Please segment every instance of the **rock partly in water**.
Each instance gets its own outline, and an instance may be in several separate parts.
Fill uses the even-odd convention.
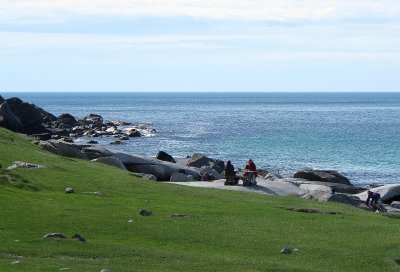
[[[82,119],[82,122],[87,125],[99,125],[103,124],[103,117],[101,115],[95,114],[90,114],[86,116]]]
[[[140,131],[134,128],[131,129],[126,132],[126,136],[129,137],[141,137],[141,135]]]
[[[115,140],[117,141],[110,142],[110,145],[120,145],[124,143],[119,140]]]
[[[55,122],[55,126],[58,127],[63,127],[63,125],[68,127],[71,128],[78,125],[78,122],[75,117],[74,118],[71,114],[65,113],[59,116]]]

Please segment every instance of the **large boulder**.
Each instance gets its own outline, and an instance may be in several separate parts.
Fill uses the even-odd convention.
[[[133,129],[129,129],[126,133],[125,135],[128,137],[141,137],[141,135],[140,131],[135,128],[131,128]]]
[[[175,159],[170,155],[167,153],[163,151],[159,151],[156,157],[156,159],[164,161],[173,162],[171,163],[176,163]]]
[[[24,131],[28,134],[42,133],[46,131],[42,124],[44,119],[55,120],[55,116],[47,112],[33,104],[31,104],[24,102],[20,99],[16,97],[14,97],[6,100],[12,111],[20,120],[22,122]]]
[[[74,118],[71,114],[65,113],[59,116],[56,121],[56,126],[59,127],[63,124],[70,127],[73,127],[78,125],[78,122],[75,117]]]
[[[224,174],[218,173],[216,170],[209,166],[202,166],[200,169],[201,174],[203,175],[204,173],[208,173],[208,174],[213,176],[216,179],[220,179],[224,178]]]
[[[149,174],[156,176],[157,180],[169,180],[171,173],[167,173],[165,168],[162,166],[156,163],[149,162],[145,164],[140,164],[125,162],[124,164],[129,171],[138,173]]]
[[[317,181],[335,183],[351,185],[351,182],[347,178],[340,174],[336,171],[332,170],[314,170],[310,169],[308,170],[300,171],[294,174],[293,178],[300,178],[312,181]]]
[[[363,202],[357,197],[355,197],[349,196],[345,194],[339,194],[333,193],[330,187],[329,186],[310,184],[303,184],[299,187],[305,191],[305,192],[301,197],[305,199],[309,199],[316,200],[322,202],[337,202],[355,206],[360,208],[363,204]]]
[[[318,185],[329,186],[331,190],[332,189],[339,193],[356,194],[361,192],[365,190],[364,188],[357,187],[353,185],[344,184],[327,182],[315,181],[311,181],[299,178],[284,178],[288,181],[299,186],[304,185],[302,184],[313,185]],[[273,175],[272,178],[271,179],[269,175],[267,179],[274,180]]]
[[[381,196],[381,199],[383,203],[388,204],[392,203],[394,201],[399,201],[400,199],[400,184],[390,184],[370,189],[370,190],[374,192],[378,192]],[[362,201],[366,201],[367,197],[368,197],[367,190],[363,192],[355,195],[355,196],[359,197]]]
[[[84,117],[82,120],[83,123],[86,124],[94,124],[99,125],[103,124],[103,120],[102,116],[95,114],[89,114],[89,115]]]
[[[177,173],[172,173],[170,180],[172,182],[187,182],[188,180],[188,176],[182,173],[176,172]]]
[[[21,121],[12,111],[7,101],[4,101],[4,102],[0,104],[0,115],[2,120],[1,125],[6,128],[16,132],[23,132],[24,130],[23,125]]]
[[[113,156],[121,160],[128,170],[132,172],[150,174],[156,176],[158,181],[169,181],[171,177],[172,173],[179,172],[183,173],[187,175],[191,175],[195,178],[200,179],[200,169],[186,166],[182,166],[177,164],[143,156],[142,155],[132,154],[120,151],[110,150],[100,147],[87,147],[82,150],[87,157],[91,159],[98,157]]]
[[[112,156],[107,156],[109,157],[101,157],[97,159],[93,159],[92,161],[101,163],[105,164],[119,168],[123,170],[127,170],[124,164],[117,158]]]
[[[39,146],[40,146],[48,151],[61,156],[79,158],[84,159],[88,159],[85,153],[81,152],[84,147],[88,147],[88,145],[78,145],[59,140],[49,140],[47,141],[40,141]]]
[[[193,167],[200,168],[203,166],[207,166],[211,167],[219,173],[223,172],[225,167],[225,163],[224,162],[220,160],[216,160],[208,157],[203,154],[199,153],[194,153],[193,155],[186,159],[179,162],[180,165],[183,165]]]

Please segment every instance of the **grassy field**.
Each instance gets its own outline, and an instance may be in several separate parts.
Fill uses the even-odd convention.
[[[250,193],[186,187],[142,180],[125,171],[93,162],[57,156],[42,150],[24,137],[0,128],[0,271],[99,271],[104,268],[120,271],[376,271],[400,271],[400,257],[399,220],[339,204],[308,201],[296,198],[272,197]],[[70,237],[77,232],[88,240],[84,243],[70,239],[58,240],[42,240],[43,235],[58,231]],[[46,169],[24,169],[4,170],[15,161],[22,161],[43,165]],[[316,209],[326,213],[312,214],[289,210],[298,208]],[[299,249],[290,254],[284,255],[279,252],[284,247]],[[141,216],[137,213],[143,209],[153,212],[151,216]],[[65,194],[65,187],[75,187],[76,194]],[[102,196],[90,192],[103,192]],[[173,217],[177,214],[187,216]],[[335,211],[340,214],[328,214]]]

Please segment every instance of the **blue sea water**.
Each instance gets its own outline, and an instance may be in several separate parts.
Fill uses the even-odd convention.
[[[62,113],[70,113],[75,116],[82,117],[90,113],[101,114],[105,120],[122,120],[137,123],[147,123],[158,131],[152,136],[132,139],[124,145],[111,147],[154,157],[158,151],[163,150],[177,158],[182,158],[195,152],[203,153],[210,157],[225,160],[231,160],[236,168],[243,168],[248,158],[253,158],[258,168],[274,170],[285,176],[290,176],[296,171],[306,168],[331,169],[336,170],[348,177],[354,184],[389,183],[397,183],[400,169],[400,93],[4,93],[3,97],[17,96],[27,102],[35,104],[57,116]],[[108,147],[113,138],[104,138],[99,141]]]

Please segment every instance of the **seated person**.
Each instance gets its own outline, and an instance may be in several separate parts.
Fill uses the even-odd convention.
[[[225,185],[237,185],[238,183],[238,178],[236,177],[236,173],[232,164],[230,160],[226,162],[228,163],[227,164],[225,168],[225,178],[226,180]]]
[[[243,185],[246,185],[250,186],[252,185],[256,185],[257,170],[255,165],[251,158],[249,159],[245,167],[245,176],[247,181],[244,183],[247,183]]]

